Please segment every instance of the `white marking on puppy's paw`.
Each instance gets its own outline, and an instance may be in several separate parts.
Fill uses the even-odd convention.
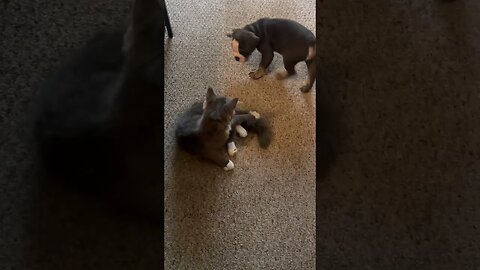
[[[260,114],[258,112],[254,111],[250,111],[249,113],[255,117],[257,119],[261,118],[260,117]]]
[[[224,168],[225,171],[228,171],[233,170],[234,166],[234,164],[230,159],[229,161],[225,167]]]
[[[241,125],[237,125],[236,128],[236,130],[240,137],[244,138],[247,137],[248,133]]]
[[[234,156],[236,154],[237,150],[236,146],[234,142],[229,142],[227,145],[228,151],[228,153],[230,156]]]

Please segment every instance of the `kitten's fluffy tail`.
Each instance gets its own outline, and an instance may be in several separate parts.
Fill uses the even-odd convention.
[[[270,144],[272,140],[273,134],[270,126],[267,120],[266,119],[261,117],[262,118],[251,120],[253,121],[247,121],[244,125],[245,129],[246,129],[257,134],[258,136],[259,143],[262,148],[267,148]]]

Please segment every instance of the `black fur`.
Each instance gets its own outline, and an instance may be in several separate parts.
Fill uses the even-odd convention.
[[[295,74],[295,65],[302,61],[306,61],[309,77],[308,83],[301,88],[302,93],[310,91],[315,81],[316,72],[315,59],[307,59],[309,47],[316,47],[316,39],[313,33],[301,24],[292,20],[276,18],[262,18],[240,29],[234,29],[231,34],[226,35],[239,42],[239,53],[248,58],[256,48],[261,53],[262,57],[259,67],[256,71],[249,74],[253,79],[259,79],[264,75],[274,56],[274,52],[280,53],[283,57],[285,68],[289,75]]]

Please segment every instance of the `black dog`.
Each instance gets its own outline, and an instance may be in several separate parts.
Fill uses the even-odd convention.
[[[235,60],[241,62],[245,62],[254,50],[258,49],[262,56],[261,62],[258,69],[254,72],[249,73],[250,77],[254,79],[258,79],[264,76],[267,68],[273,59],[274,51],[280,53],[283,57],[284,64],[286,71],[277,73],[277,79],[283,79],[291,75],[295,74],[295,65],[301,61],[305,61],[307,65],[309,77],[308,82],[300,88],[302,92],[306,92],[310,91],[315,81],[315,72],[316,66],[315,62],[316,50],[316,38],[312,32],[302,25],[294,21],[286,19],[278,19],[262,18],[255,22],[246,26],[241,29],[234,29],[232,33],[226,35],[232,38],[232,50]]]

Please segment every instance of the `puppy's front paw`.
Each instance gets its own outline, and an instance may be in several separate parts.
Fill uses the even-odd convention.
[[[234,156],[236,154],[237,150],[236,146],[234,142],[229,142],[227,145],[228,151],[228,153],[230,156]]]
[[[234,164],[230,159],[229,161],[225,167],[224,168],[225,171],[229,171],[234,169]]]
[[[264,76],[265,75],[265,71],[262,69],[258,69],[257,71],[253,71],[249,73],[250,78],[254,79],[255,80],[260,78]]]
[[[254,111],[252,111],[248,112],[256,118],[254,119],[259,119],[260,118],[260,114],[258,112]]]
[[[260,78],[263,77],[259,75],[258,72],[254,71],[256,72],[253,71],[249,73],[249,76],[250,78],[255,80]]]
[[[245,128],[244,129],[241,125],[237,125],[236,128],[236,130],[240,137],[244,138],[247,137],[248,133]]]

